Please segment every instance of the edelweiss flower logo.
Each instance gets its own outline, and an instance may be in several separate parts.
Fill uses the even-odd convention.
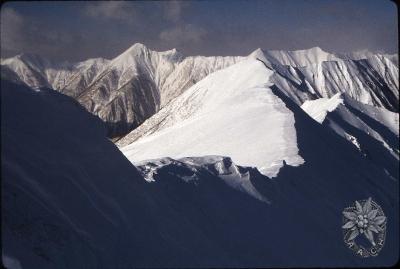
[[[386,230],[386,218],[380,206],[375,203],[370,197],[366,200],[362,201],[355,201],[355,206],[346,208],[343,212],[344,217],[343,220],[344,224],[342,227],[344,230],[344,237],[346,245],[362,257],[376,256],[382,248],[384,243]],[[359,235],[363,235],[370,243],[372,247],[367,248],[361,245],[356,244],[355,240]]]

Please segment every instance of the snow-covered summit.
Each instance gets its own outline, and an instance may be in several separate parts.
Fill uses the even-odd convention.
[[[301,50],[292,51],[274,50],[264,50],[259,48],[251,53],[249,56],[252,57],[257,57],[265,61],[269,62],[273,64],[285,65],[295,67],[301,67],[313,65],[320,64],[325,61],[331,61],[335,60],[337,61],[341,59],[332,54],[324,51],[318,47],[313,47],[313,48]]]
[[[131,53],[134,52],[138,52],[148,50],[148,48],[143,44],[138,42],[136,43],[135,43],[124,52],[128,52]],[[124,54],[123,52],[122,54]]]
[[[199,82],[170,103],[119,142],[119,146],[128,145],[121,150],[132,162],[165,157],[178,158],[192,156],[215,155],[230,156],[237,165],[257,167],[264,175],[275,176],[281,167],[285,164],[296,166],[302,163],[303,159],[299,156],[296,141],[296,133],[293,116],[280,99],[273,94],[270,88],[271,84],[269,80],[273,72],[265,67],[261,61],[248,59],[222,70],[215,72]]]

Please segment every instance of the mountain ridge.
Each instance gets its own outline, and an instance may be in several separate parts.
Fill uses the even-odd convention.
[[[17,78],[32,88],[50,87],[74,98],[90,112],[98,116],[108,125],[110,137],[121,137],[137,127],[171,101],[206,76],[216,71],[248,58],[261,58],[275,73],[273,81],[300,105],[307,100],[312,100],[323,97],[329,98],[339,92],[347,92],[358,101],[398,112],[398,67],[395,63],[395,57],[376,54],[359,53],[357,60],[323,51],[320,47],[302,50],[292,51],[267,50],[257,49],[247,56],[190,56],[186,57],[175,49],[159,52],[153,51],[140,43],[136,43],[116,57],[110,60],[99,58],[76,63],[65,63],[52,66],[46,60],[44,65],[37,57],[16,57],[2,60],[2,69],[8,68],[6,76]]]

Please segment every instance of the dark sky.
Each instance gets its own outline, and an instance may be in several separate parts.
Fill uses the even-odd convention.
[[[347,52],[367,49],[375,52],[398,53],[397,6],[388,0],[279,0],[249,1],[183,1],[88,2],[7,2],[1,6],[1,58],[8,57],[24,52],[33,53],[55,60],[65,60],[74,61],[97,57],[113,58],[138,41],[155,50],[165,50],[176,48],[185,55],[246,55],[257,48],[290,50],[303,49],[318,46],[327,51],[334,52]]]

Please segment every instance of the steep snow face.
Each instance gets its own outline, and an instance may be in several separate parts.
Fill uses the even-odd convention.
[[[271,50],[270,51],[266,50],[258,49],[250,54],[250,57],[254,57],[263,58],[269,62],[273,64],[283,65],[295,67],[301,67],[313,65],[320,64],[325,61],[329,61],[340,60],[337,56],[324,51],[318,47],[313,47],[313,48],[302,50],[293,51]]]
[[[311,101],[307,101],[300,107],[318,122],[332,129],[338,134],[350,142],[365,156],[370,159],[376,164],[384,168],[386,172],[394,178],[398,178],[398,168],[392,160],[399,161],[399,114],[387,110],[382,108],[378,108],[358,102],[345,94],[341,96],[337,94],[331,98],[323,98]]]
[[[210,73],[230,65],[239,60],[239,57],[190,57],[183,59],[182,55],[175,50],[160,52],[151,51],[142,44],[136,44],[111,61],[78,99],[86,108],[110,124],[125,124],[126,128],[121,130],[123,134],[134,128],[158,111],[162,107],[189,87]]]
[[[70,69],[54,68],[54,67],[46,69],[46,75],[48,79],[51,83],[53,89],[60,91],[62,93],[70,96],[76,98],[80,95],[85,88],[92,83],[94,79],[105,67],[108,63],[110,61],[102,58],[94,58],[96,59],[91,59],[71,65]]]
[[[229,156],[237,164],[243,166],[256,166],[263,174],[274,177],[285,163],[295,166],[302,164],[303,160],[298,154],[293,115],[285,106],[283,102],[271,92],[269,78],[274,73],[267,69],[261,61],[249,59],[217,72],[210,75],[185,92],[140,126],[118,142],[124,154],[133,162],[164,157],[178,158],[192,156],[215,155]]]
[[[223,57],[220,56],[212,57],[194,56],[196,57],[188,57],[183,60],[170,75],[165,79],[164,83],[160,86],[162,90],[160,98],[160,107],[164,107],[169,102],[206,76],[218,70],[231,66],[233,64],[245,59],[245,57],[235,57],[231,56]]]
[[[259,49],[250,54],[250,57],[259,59],[264,61],[266,66],[276,71],[270,81],[281,89],[299,105],[301,105],[307,100],[312,100],[323,97],[330,98],[338,93],[346,93],[355,100],[362,103],[385,108],[398,113],[399,107],[398,103],[399,97],[399,69],[391,60],[384,55],[379,54],[365,53],[353,58],[347,55],[336,55],[325,52],[318,48],[313,49],[295,52],[269,51],[264,51]]]

